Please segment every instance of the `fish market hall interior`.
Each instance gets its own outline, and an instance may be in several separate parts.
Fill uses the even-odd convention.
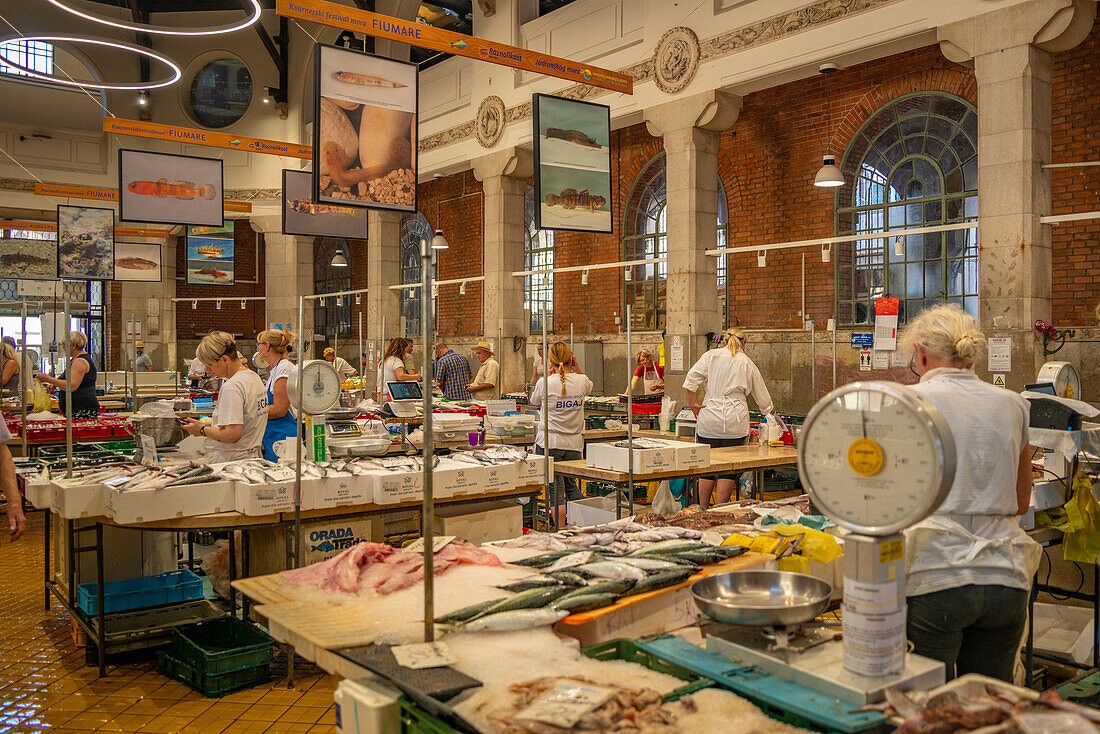
[[[1100,23],[1093,0],[0,0],[0,508],[0,731],[203,733],[838,732],[1076,734],[1100,727],[1100,176]]]

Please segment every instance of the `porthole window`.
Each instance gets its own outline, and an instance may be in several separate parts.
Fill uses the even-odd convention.
[[[241,61],[230,58],[220,58],[205,64],[194,77],[191,83],[189,101],[191,113],[200,125],[211,128],[223,128],[239,120],[247,110],[253,98],[253,81],[249,70]]]

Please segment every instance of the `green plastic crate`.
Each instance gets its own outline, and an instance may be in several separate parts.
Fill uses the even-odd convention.
[[[403,696],[398,699],[400,708],[401,730],[403,734],[455,734],[454,728],[418,707],[415,703]]]
[[[100,442],[93,444],[93,445],[107,451],[127,453],[135,451],[136,445],[135,439],[122,439],[120,440]]]
[[[244,669],[221,675],[208,675],[201,672],[175,657],[169,651],[161,650],[157,652],[158,661],[157,671],[161,674],[185,684],[208,697],[220,697],[233,692],[255,686],[270,680],[270,665],[266,664]]]
[[[208,676],[218,676],[271,663],[275,641],[261,630],[234,617],[227,616],[173,629],[172,656]]]
[[[617,639],[582,648],[581,652],[588,657],[602,661],[621,660],[641,665],[651,670],[684,680],[686,684],[672,691],[664,696],[664,703],[673,702],[684,696],[705,688],[715,687],[716,683],[710,678],[700,675],[677,664],[666,661],[639,647],[632,639]]]

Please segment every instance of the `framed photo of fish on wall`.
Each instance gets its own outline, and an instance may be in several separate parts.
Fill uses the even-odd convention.
[[[313,135],[313,202],[414,212],[416,207],[418,85],[417,66],[339,47],[316,44],[314,66],[316,90]]]
[[[533,94],[534,146],[535,224],[539,229],[568,230],[604,233],[612,233],[612,209],[610,137],[610,108],[603,105],[540,94]]]
[[[221,226],[223,218],[223,165],[221,160],[207,158],[122,149],[119,153],[119,185],[120,219],[126,221],[171,224]]]
[[[162,250],[160,244],[116,242],[114,258],[115,280],[124,281],[157,282],[162,281]]]
[[[114,236],[115,214],[114,209],[60,205],[57,209],[57,279],[110,281],[114,279]]]
[[[234,223],[230,221],[215,227],[205,226],[187,226],[186,245],[186,283],[193,285],[208,285],[231,286],[235,283],[234,248]]]
[[[365,209],[328,204],[320,204],[312,201],[312,175],[310,171],[283,169],[283,204],[282,233],[289,235],[349,238],[366,240],[368,235],[368,215]]]
[[[0,238],[0,270],[5,278],[21,280],[37,280],[56,281],[58,271],[57,250],[56,243],[50,240],[19,238]]]

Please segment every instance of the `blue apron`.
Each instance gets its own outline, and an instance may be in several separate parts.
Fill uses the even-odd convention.
[[[275,463],[279,459],[272,448],[276,442],[297,435],[297,422],[289,409],[283,417],[276,419],[268,419],[263,439],[263,448],[264,458]],[[274,404],[274,393],[269,389],[267,395],[269,406]]]

